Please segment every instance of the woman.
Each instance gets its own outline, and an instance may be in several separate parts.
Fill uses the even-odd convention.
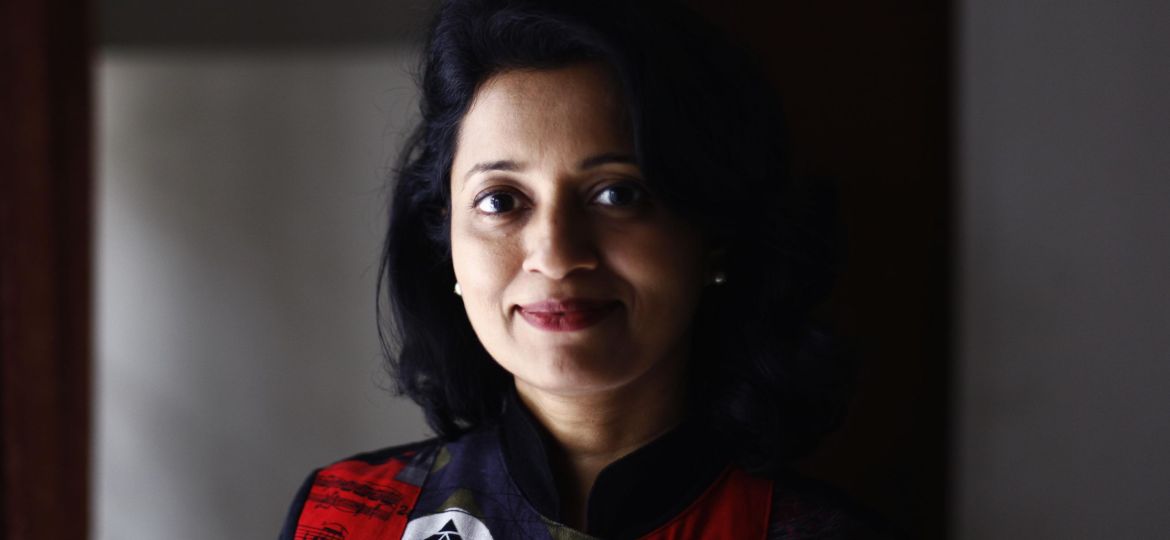
[[[800,197],[786,171],[780,116],[767,87],[746,62],[685,9],[668,2],[454,0],[443,3],[431,29],[422,67],[422,122],[401,156],[381,277],[392,316],[384,342],[397,388],[423,406],[437,439],[353,457],[313,472],[293,503],[282,538],[546,538],[837,537],[859,532],[858,522],[784,471],[783,462],[807,450],[839,418],[841,377],[825,338],[806,330],[806,313],[827,291],[834,270],[827,214],[812,196]]]

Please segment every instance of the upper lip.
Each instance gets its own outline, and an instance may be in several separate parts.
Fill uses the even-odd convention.
[[[616,301],[610,300],[602,300],[579,298],[567,298],[565,299],[548,299],[527,304],[518,305],[518,308],[523,311],[533,313],[560,313],[580,311],[586,311],[604,308]]]

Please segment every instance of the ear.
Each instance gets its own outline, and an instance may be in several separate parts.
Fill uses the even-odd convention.
[[[726,249],[721,246],[717,246],[709,250],[706,258],[704,272],[706,282],[711,282],[716,274],[726,272]]]

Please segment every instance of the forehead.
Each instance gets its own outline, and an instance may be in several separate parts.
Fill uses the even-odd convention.
[[[611,72],[605,65],[594,62],[582,62],[551,69],[516,69],[503,71],[488,78],[479,88],[471,108],[499,105],[516,100],[535,107],[548,107],[554,110],[563,109],[568,102],[584,100],[596,105],[616,107],[620,104],[616,81]]]
[[[585,155],[609,152],[630,152],[633,146],[621,92],[609,70],[598,64],[584,63],[551,70],[513,70],[494,75],[481,86],[461,124],[453,167],[454,176],[481,160],[514,160],[524,162],[575,160]]]

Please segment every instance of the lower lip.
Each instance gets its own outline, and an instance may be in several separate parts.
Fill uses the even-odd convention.
[[[615,302],[597,308],[562,312],[532,312],[518,309],[519,314],[531,325],[541,330],[557,332],[566,332],[580,330],[593,326],[599,323],[614,311],[620,305]]]

